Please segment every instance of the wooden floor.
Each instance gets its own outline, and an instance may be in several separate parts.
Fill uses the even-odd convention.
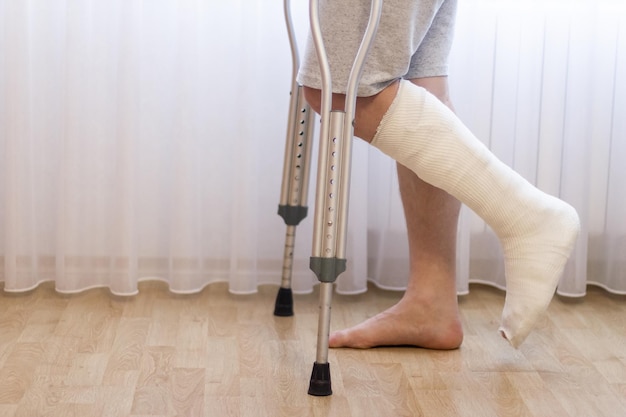
[[[225,285],[212,285],[196,296],[178,296],[170,294],[164,284],[142,283],[139,297],[119,298],[102,289],[71,296],[57,295],[48,283],[25,295],[0,294],[0,416],[41,417],[90,416],[268,416],[357,416],[472,416],[582,416],[626,416],[626,300],[592,288],[583,301],[554,300],[547,317],[519,350],[514,350],[496,333],[504,293],[479,285],[460,301],[466,337],[462,349],[446,352],[409,348],[383,348],[368,350],[331,350],[330,358],[334,395],[317,399],[306,394],[315,351],[317,319],[317,294],[296,297],[295,318],[276,318],[271,315],[276,287],[263,287],[257,296],[230,296]],[[355,324],[397,301],[399,294],[372,289],[366,295],[334,298],[332,328]]]

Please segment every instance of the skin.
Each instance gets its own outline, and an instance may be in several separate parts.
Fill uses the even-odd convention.
[[[375,316],[353,327],[331,333],[329,343],[330,347],[369,348],[379,346],[415,346],[432,349],[456,349],[462,344],[463,336],[455,284],[456,236],[460,203],[447,193],[424,182],[408,169],[398,164],[398,178],[407,227],[409,246],[410,275],[405,293],[397,304]],[[355,135],[369,143],[374,138],[378,125],[398,92],[398,82],[394,82],[375,96],[357,98],[355,121]],[[429,91],[453,110],[449,95],[447,77],[432,77],[409,80]],[[305,97],[313,109],[319,113],[321,100],[321,90],[305,87]],[[345,95],[333,94],[333,110],[342,110]]]

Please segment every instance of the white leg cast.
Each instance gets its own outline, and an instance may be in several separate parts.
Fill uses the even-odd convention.
[[[577,213],[570,205],[537,189],[492,154],[462,123],[451,110],[424,89],[406,81],[401,81],[397,96],[380,123],[372,144],[415,173],[423,180],[446,191],[468,206],[486,221],[500,238],[504,250],[507,291],[500,332],[516,348],[523,342],[552,299],[561,274],[574,246],[580,226]]]

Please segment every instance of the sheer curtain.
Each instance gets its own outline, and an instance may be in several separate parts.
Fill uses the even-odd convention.
[[[279,284],[285,227],[276,213],[281,177],[291,66],[281,1],[259,0],[0,0],[0,278],[6,291],[23,291],[53,279],[59,292],[74,292],[103,285],[116,294],[135,294],[140,280],[166,280],[174,293],[196,292],[213,282],[226,281],[233,293],[253,293],[259,284]],[[588,284],[597,284],[612,292],[626,293],[626,138],[626,8],[621,0],[537,1],[523,0],[497,1],[461,0],[450,80],[457,113],[497,155],[540,187],[574,204],[582,216],[583,231],[559,288],[561,295],[582,296]],[[355,147],[350,208],[348,271],[338,279],[337,290],[344,293],[365,292],[368,279],[384,288],[403,289],[407,273],[407,247],[394,163],[358,141]],[[458,291],[468,292],[468,282],[482,282],[504,287],[501,253],[493,233],[471,212],[464,208],[459,229]],[[312,228],[310,216],[298,227],[293,290],[310,292],[317,281],[308,268]],[[307,2],[292,0],[300,38],[307,32]]]

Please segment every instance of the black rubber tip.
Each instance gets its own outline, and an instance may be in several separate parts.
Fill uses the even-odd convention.
[[[281,287],[278,292],[276,299],[274,313],[275,316],[286,317],[294,315],[293,308],[293,299],[292,292],[291,288],[283,288]]]
[[[322,364],[315,362],[313,367],[308,394],[315,396],[328,396],[332,394],[330,368],[328,363]]]

